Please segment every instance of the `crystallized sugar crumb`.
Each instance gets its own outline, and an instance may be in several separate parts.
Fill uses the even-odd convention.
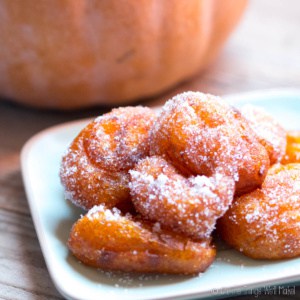
[[[153,231],[156,232],[160,232],[161,230],[161,226],[159,222],[155,222],[153,226]]]
[[[192,179],[190,181],[195,188],[199,188],[200,189],[204,187],[214,188],[214,186],[210,179],[208,177],[199,175],[198,176],[192,177]],[[217,177],[220,179],[220,175],[219,173]]]
[[[105,214],[105,219],[108,221],[118,221],[121,217],[121,211],[116,208],[111,209],[107,209],[104,205],[99,205],[95,206],[89,210],[86,216],[91,220],[93,220],[96,215],[100,212]]]

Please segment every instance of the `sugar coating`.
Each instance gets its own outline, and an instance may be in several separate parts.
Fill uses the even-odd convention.
[[[105,203],[108,207],[112,207],[120,203],[128,201],[129,197],[128,183],[129,179],[128,171],[139,159],[148,155],[149,151],[149,131],[155,119],[155,114],[151,109],[143,107],[126,107],[113,110],[109,113],[97,118],[85,127],[73,141],[63,157],[60,170],[60,178],[65,190],[65,197],[84,209],[88,209],[98,204]]]
[[[94,220],[98,215],[98,213],[103,213],[104,215],[105,220],[110,221],[119,221],[121,218],[121,211],[115,207],[111,209],[108,209],[102,204],[98,205],[96,205],[90,209],[86,215],[86,217],[90,219],[90,220]]]
[[[232,206],[221,220],[220,225],[220,231],[223,237],[226,241],[237,249],[254,258],[271,258],[276,259],[299,256],[300,254],[300,164],[292,164],[284,165],[277,164],[272,166],[261,188],[251,193],[242,196],[236,199]]]
[[[150,154],[163,156],[183,172],[187,174],[212,176],[215,173],[219,173],[233,177],[237,184],[237,189],[244,192],[251,190],[260,185],[264,178],[269,165],[269,161],[267,153],[265,149],[259,142],[255,134],[239,111],[231,107],[220,98],[208,94],[204,94],[197,92],[187,92],[178,95],[166,102],[150,133]]]
[[[251,127],[258,137],[261,144],[265,146],[268,152],[270,158],[271,164],[276,163],[281,161],[285,153],[286,147],[286,131],[271,115],[266,112],[263,108],[247,104],[242,107],[241,110],[242,115],[248,120]]]
[[[64,187],[65,198],[69,200],[74,204],[85,209],[88,209],[93,206],[102,202],[108,202],[115,204],[124,199],[124,200],[128,198],[128,176],[127,172],[116,172],[115,174],[111,174],[104,169],[98,167],[90,162],[83,146],[83,137],[79,136],[75,141],[76,147],[70,147],[65,154],[61,165],[60,174],[61,181]]]
[[[234,190],[234,180],[219,173],[210,178],[203,176],[193,176],[186,178],[178,173],[178,171],[165,160],[160,157],[153,156],[142,160],[136,165],[134,169],[129,171],[131,178],[129,186],[133,202],[137,211],[147,218],[153,221],[157,221],[162,225],[175,231],[186,235],[196,239],[208,238],[215,227],[217,219],[224,214],[233,200]]]
[[[86,140],[86,147],[90,157],[95,163],[99,164],[104,168],[111,170],[127,170],[132,167],[140,159],[144,157],[149,151],[148,133],[156,117],[155,113],[150,108],[138,106],[139,107],[127,107],[114,109],[109,113],[96,118],[93,124],[92,130],[90,138]]]

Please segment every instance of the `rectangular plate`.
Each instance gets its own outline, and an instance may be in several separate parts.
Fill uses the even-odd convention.
[[[283,284],[300,280],[300,259],[294,259],[278,261],[260,261],[250,259],[231,249],[222,248],[218,252],[217,258],[211,267],[200,276],[134,275],[105,272],[88,267],[78,262],[69,252],[66,245],[71,226],[84,212],[64,200],[63,191],[59,178],[60,159],[70,143],[77,134],[90,120],[82,120],[64,124],[47,129],[31,138],[23,148],[21,156],[23,178],[32,216],[38,237],[48,269],[55,285],[64,297],[71,299],[116,299],[129,300],[144,299],[182,299],[214,297],[223,297],[240,294],[244,291],[277,284]],[[237,106],[247,103],[261,106],[277,118],[286,129],[300,129],[300,90],[275,90],[227,96],[222,98]]]

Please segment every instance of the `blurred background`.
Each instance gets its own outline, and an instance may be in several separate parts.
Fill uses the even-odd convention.
[[[136,98],[132,104],[142,104],[151,106],[163,104],[166,100],[178,93],[189,90],[206,92],[222,96],[227,94],[266,89],[276,89],[287,88],[300,89],[300,2],[296,0],[283,1],[279,0],[250,0],[247,7],[238,24],[221,50],[209,65],[199,72],[188,77],[176,85],[142,101]],[[68,111],[63,111],[55,109],[40,109],[13,102],[5,97],[0,100],[0,251],[1,255],[0,266],[0,299],[61,299],[50,279],[42,256],[29,211],[20,172],[20,151],[24,143],[33,135],[41,130],[53,125],[72,120],[95,116],[108,111],[110,107],[99,106]],[[4,45],[4,41],[0,41],[0,50]],[[244,299],[253,297],[245,296]],[[260,299],[268,297],[260,296]]]

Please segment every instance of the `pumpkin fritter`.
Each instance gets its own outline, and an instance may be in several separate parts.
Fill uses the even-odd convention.
[[[65,189],[65,197],[70,200],[75,204],[85,209],[89,209],[96,205],[103,203],[108,207],[113,207],[117,205],[126,206],[126,202],[130,205],[128,184],[129,180],[128,170],[134,166],[136,162],[145,157],[149,154],[149,131],[156,117],[155,113],[151,109],[144,107],[126,107],[111,110],[113,111],[97,118],[83,129],[71,144],[65,155],[63,156],[60,173],[61,181]]]
[[[214,248],[210,244],[210,240],[195,242],[186,237],[177,234],[173,232],[162,229],[158,223],[151,223],[137,217],[132,217],[130,214],[122,215],[118,209],[114,208],[110,210],[101,205],[93,208],[73,225],[68,243],[69,248],[74,255],[81,261],[88,265],[106,270],[116,270],[129,272],[159,273],[180,274],[193,274],[205,271],[213,261],[216,253]]]
[[[218,230],[225,241],[239,251],[250,257],[258,259],[280,259],[300,256],[300,164],[292,164],[284,165],[276,164],[271,167],[263,184],[262,187],[250,193],[243,195],[235,200],[232,206],[219,221],[218,226]]]
[[[240,194],[251,191],[260,186],[265,178],[270,163],[267,151],[258,140],[256,135],[251,128],[248,122],[241,114],[238,110],[229,105],[220,98],[207,94],[196,92],[187,92],[176,96],[165,104],[152,129],[150,135],[150,154],[162,156],[169,161],[177,168],[186,174],[211,176],[218,173],[233,177],[236,182],[236,193]]]

